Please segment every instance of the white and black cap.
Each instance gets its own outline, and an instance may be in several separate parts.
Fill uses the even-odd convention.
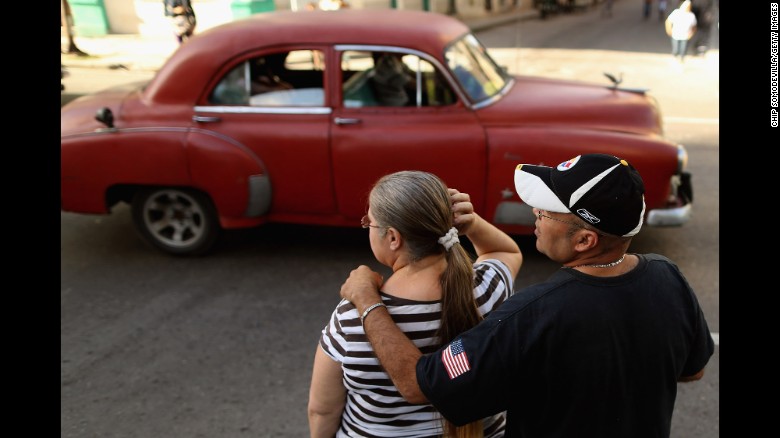
[[[637,170],[626,161],[608,154],[583,154],[564,162],[554,168],[546,166],[523,164],[517,166],[514,177],[516,190],[521,199],[527,204],[532,207],[552,212],[575,214],[598,230],[608,234],[627,237],[637,234],[642,227],[645,210],[643,181]]]

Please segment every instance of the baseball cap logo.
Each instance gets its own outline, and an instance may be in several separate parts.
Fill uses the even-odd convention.
[[[589,212],[585,209],[581,208],[577,210],[577,212],[582,218],[592,224],[600,223],[600,219],[596,217]]]
[[[568,170],[574,166],[579,160],[581,156],[578,156],[573,158],[559,164],[556,168],[559,171],[563,171]]]

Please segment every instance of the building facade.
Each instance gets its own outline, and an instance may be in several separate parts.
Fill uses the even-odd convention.
[[[146,35],[170,33],[170,23],[164,13],[162,0],[69,0],[74,22],[75,34],[82,36],[96,36],[108,34],[139,34]],[[427,10],[447,14],[454,6],[456,17],[465,18],[487,17],[493,14],[501,14],[512,11],[522,12],[533,10],[532,0],[346,0],[350,8],[373,9],[389,8]],[[257,13],[263,13],[278,10],[304,10],[308,4],[318,0],[191,0],[198,20],[197,28],[200,31]]]

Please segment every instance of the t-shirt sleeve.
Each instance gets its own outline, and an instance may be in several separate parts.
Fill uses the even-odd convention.
[[[706,365],[714,352],[714,341],[711,335],[709,328],[702,310],[692,290],[690,292],[695,305],[693,310],[697,313],[694,319],[694,337],[689,354],[682,371],[682,377],[686,377],[694,375],[703,369]]]
[[[709,326],[696,296],[692,289],[688,285],[688,291],[693,307],[694,316],[693,319],[693,339],[688,357],[683,367],[681,377],[686,377],[694,375],[703,369],[707,364],[715,351],[715,342],[712,338]]]
[[[656,254],[646,254],[645,256],[649,261],[660,260],[664,261],[683,286],[687,296],[685,300],[690,317],[690,325],[692,334],[687,358],[682,368],[680,377],[686,377],[694,375],[703,369],[706,365],[714,352],[714,341],[712,337],[702,309],[694,291],[676,264],[666,257]]]
[[[506,388],[506,378],[496,379],[495,376],[505,376],[502,355],[499,349],[508,343],[498,341],[495,335],[497,331],[500,339],[500,318],[484,322],[455,338],[452,342],[436,352],[422,357],[417,364],[417,376],[418,384],[425,395],[447,419],[458,425],[464,424],[502,412],[506,409],[506,401],[504,395]],[[479,311],[484,317],[493,312],[513,294],[514,280],[508,267],[501,260],[489,259],[474,264],[475,280],[475,288],[474,293]]]
[[[478,309],[481,315],[486,316],[513,294],[514,284],[514,280],[508,267],[501,261],[494,259],[489,259],[474,264],[475,280],[475,287],[474,294]]]
[[[455,338],[452,342],[434,353],[422,356],[418,361],[416,368],[417,381],[422,391],[429,400],[445,418],[457,425],[462,425],[506,410],[507,378],[508,374],[499,349],[502,343],[500,338],[485,332],[493,332],[500,323],[500,320],[485,320],[477,326]]]
[[[352,320],[359,319],[357,315],[357,311],[354,306],[348,301],[342,300],[333,312],[329,322],[323,329],[319,342],[320,346],[327,355],[337,362],[343,363],[347,350],[347,342],[343,324],[350,325]]]

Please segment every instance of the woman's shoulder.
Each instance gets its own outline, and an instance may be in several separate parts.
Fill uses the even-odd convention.
[[[514,291],[514,287],[513,278],[509,269],[504,263],[499,260],[493,259],[487,259],[474,264],[475,276],[475,282],[474,297],[477,303],[480,313],[486,316],[512,295]]]
[[[487,280],[494,281],[495,276],[499,276],[498,280],[511,286],[514,281],[509,268],[503,261],[496,259],[486,259],[473,264],[476,277],[477,285],[481,282]]]

